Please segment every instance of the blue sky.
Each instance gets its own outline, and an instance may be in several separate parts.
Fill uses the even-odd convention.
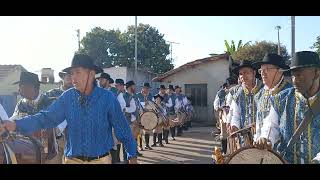
[[[55,70],[56,80],[58,72],[65,67],[69,66],[74,52],[77,48],[77,38],[75,30],[79,28],[82,36],[93,28],[99,26],[105,29],[116,29],[125,30],[128,25],[134,25],[135,20],[134,16],[123,16],[119,17],[109,16],[93,17],[69,16],[65,17],[61,16],[43,17],[23,17],[21,16],[9,17],[1,16],[0,21],[1,26],[0,33],[0,41],[1,57],[0,64],[22,64],[28,71],[36,72],[45,67],[50,67]],[[239,42],[237,40],[244,40],[242,42],[267,40],[277,42],[277,32],[274,27],[279,25],[283,28],[280,31],[280,40],[282,44],[286,46],[291,55],[291,27],[290,16],[201,16],[138,16],[138,23],[144,23],[156,27],[163,34],[166,40],[180,43],[173,45],[173,55],[176,67],[193,60],[206,57],[211,53],[222,53],[225,51],[224,40]],[[320,16],[313,17],[309,16],[302,17],[296,16],[296,51],[307,50],[311,50],[310,48],[320,34]]]

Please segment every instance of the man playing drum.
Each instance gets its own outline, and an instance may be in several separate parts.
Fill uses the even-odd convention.
[[[273,136],[272,132],[268,126],[262,124],[266,122],[265,118],[268,116],[271,107],[271,103],[270,99],[280,92],[292,87],[292,85],[284,79],[284,73],[279,69],[288,69],[284,59],[279,55],[270,53],[265,55],[262,61],[253,64],[258,70],[261,75],[264,86],[255,96],[255,100],[257,104],[256,121],[256,133],[253,141],[262,141],[269,136]],[[285,101],[277,100],[276,105],[278,107],[283,107]]]
[[[154,100],[158,107],[156,108],[159,108],[159,111],[161,114],[162,115],[158,114],[158,115],[161,120],[159,124],[157,126],[153,131],[153,143],[152,147],[155,147],[156,145],[156,138],[158,137],[159,146],[162,147],[164,146],[162,142],[162,131],[163,125],[166,120],[164,117],[167,116],[166,108],[164,107],[163,107],[162,103],[164,99],[160,94],[156,94],[158,95],[153,96]]]
[[[163,97],[163,101],[162,101],[165,106],[166,111],[169,110],[173,107],[172,99],[166,92],[166,87],[164,85],[160,85],[159,92],[158,94],[162,97]],[[168,144],[169,144],[168,138],[169,134],[169,128],[170,130],[169,121],[168,123],[164,123],[163,126],[163,139],[167,145]],[[161,135],[162,137],[162,134]]]
[[[182,91],[180,86],[176,85],[178,86],[175,86],[175,92],[176,96],[175,103],[175,111],[177,115],[180,112],[185,113],[185,106],[188,102],[188,101],[185,95],[180,93],[182,92]],[[177,132],[177,136],[181,136],[183,132],[183,124],[179,125],[178,124]],[[184,123],[183,121],[182,123]]]
[[[42,110],[46,109],[52,102],[47,95],[40,93],[40,82],[38,79],[38,75],[30,72],[21,72],[19,81],[13,84],[19,84],[19,91],[22,98],[17,104],[14,112],[10,120],[18,120],[26,116],[35,114]],[[41,130],[33,133],[32,137],[36,138],[44,148],[44,152],[47,156],[44,162],[50,164],[52,163],[56,164],[60,162],[59,157],[57,157],[58,149],[58,145],[56,140],[55,129],[50,129],[48,130]]]
[[[128,123],[124,116],[119,103],[112,93],[96,86],[95,75],[101,69],[94,64],[93,61],[88,55],[82,54],[75,54],[70,67],[62,70],[70,74],[74,87],[65,92],[45,111],[41,111],[34,115],[28,116],[14,122],[10,121],[6,121],[1,126],[11,131],[15,130],[24,134],[29,134],[41,129],[54,128],[59,124],[66,120],[68,125],[66,129],[67,130],[64,163],[69,164],[111,164],[110,150],[115,145],[112,136],[112,128],[114,128],[117,139],[124,143],[128,158],[130,164],[137,164],[136,153],[136,143],[133,137]]]
[[[264,138],[256,145],[261,148],[265,148],[269,145],[268,140],[272,143],[271,145],[279,152],[281,152],[285,159],[290,163],[299,164],[312,163],[312,159],[317,156],[320,150],[320,133],[319,129],[320,119],[320,61],[319,56],[317,53],[309,51],[303,51],[295,53],[292,59],[289,71],[291,73],[294,87],[281,92],[271,99],[272,106],[270,110],[270,114],[266,118],[265,126],[269,126],[272,131],[269,139]],[[291,141],[289,146],[289,142],[293,135],[300,125],[303,124],[300,133],[295,136]],[[281,107],[277,106],[276,101],[280,101],[285,102]],[[276,144],[279,139],[279,145]]]
[[[148,101],[152,101],[153,97],[150,92],[150,84],[146,82],[145,84],[144,82],[141,92],[137,93],[136,97],[140,104],[141,104],[142,108],[145,108],[145,106]],[[143,130],[144,135],[145,139],[145,149],[147,149],[152,150],[152,149],[149,144],[150,136],[151,131]],[[140,143],[140,151],[142,148],[142,143]]]

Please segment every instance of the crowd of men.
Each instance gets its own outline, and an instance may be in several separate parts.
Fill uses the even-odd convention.
[[[136,92],[136,86],[135,82],[131,80],[125,83],[123,79],[113,79],[99,67],[95,65],[93,59],[87,55],[83,54],[75,54],[70,67],[63,70],[59,75],[62,80],[62,86],[44,93],[40,92],[40,82],[36,74],[29,72],[22,72],[19,81],[15,83],[19,85],[19,91],[22,98],[17,104],[13,116],[9,117],[8,116],[0,103],[1,128],[9,131],[28,136],[30,135],[39,140],[45,151],[48,155],[44,163],[77,163],[86,164],[91,163],[116,164],[118,163],[133,164],[137,163],[137,156],[142,156],[141,151],[150,150],[157,146],[164,147],[164,143],[169,144],[169,134],[171,134],[172,140],[175,140],[175,136],[181,136],[184,130],[188,130],[191,126],[191,120],[186,123],[173,126],[169,125],[168,121],[176,118],[179,111],[188,109],[192,109],[191,103],[185,95],[181,93],[181,87],[169,85],[167,89],[164,85],[160,85],[158,94],[152,95],[150,92],[150,82],[143,83],[141,92]],[[155,129],[149,130],[144,129],[140,121],[140,117],[146,110],[146,106],[154,102],[158,108],[157,117],[163,117],[162,123],[159,123]],[[43,132],[54,137],[51,143],[34,134],[38,132]],[[121,163],[120,151],[121,147],[124,151]],[[153,135],[153,141],[150,146],[150,135]]]
[[[219,123],[221,144],[223,153],[227,154],[227,137],[232,133],[248,127],[252,127],[254,135],[254,147],[261,149],[269,149],[281,154],[284,159],[287,163],[301,164],[319,162],[320,142],[320,59],[317,53],[309,51],[303,51],[295,53],[291,60],[290,67],[286,65],[285,60],[279,55],[270,53],[266,54],[262,61],[254,63],[250,61],[241,61],[239,65],[232,70],[238,77],[238,83],[226,82],[217,94],[214,104],[217,119],[220,119]],[[219,118],[220,112],[228,110],[227,118]]]

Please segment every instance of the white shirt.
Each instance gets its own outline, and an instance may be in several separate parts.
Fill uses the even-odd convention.
[[[130,101],[130,106],[128,107],[126,107],[126,103],[124,97],[123,98],[123,93],[120,93],[117,98],[117,99],[119,102],[122,110],[125,109],[125,112],[130,113],[131,113],[135,112],[136,110],[136,106],[135,102],[133,98]],[[136,117],[132,114],[131,115],[131,122],[135,121],[136,119]]]
[[[175,109],[178,110],[179,109],[188,103],[188,101],[186,97],[183,97],[183,99],[181,102],[177,97],[175,100]]]
[[[231,127],[234,126],[238,128],[239,130],[240,128],[240,120],[241,116],[239,115],[241,115],[240,108],[233,99],[231,102],[230,110],[231,109],[232,109],[232,113],[228,113],[231,114],[230,117],[230,123]]]
[[[0,118],[3,120],[8,120],[9,118],[5,110],[1,104],[0,105]]]

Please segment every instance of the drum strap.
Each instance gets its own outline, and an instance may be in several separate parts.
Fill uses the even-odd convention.
[[[299,138],[302,133],[312,121],[316,115],[320,113],[320,98],[318,97],[314,102],[306,113],[305,112],[305,117],[298,127],[295,131],[293,135],[289,141],[286,147],[281,153],[282,156],[285,156],[286,151],[292,147],[299,139]]]
[[[8,164],[17,164],[16,156],[15,155],[11,148],[9,147],[7,143],[2,143],[3,145],[4,150],[6,158]]]

